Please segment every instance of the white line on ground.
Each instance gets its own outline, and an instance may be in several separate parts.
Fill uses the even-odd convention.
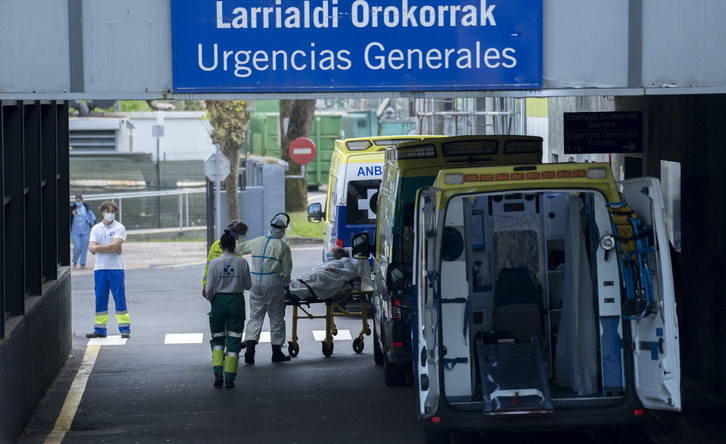
[[[349,330],[338,330],[338,334],[332,337],[334,341],[343,340],[352,340],[352,338]],[[313,330],[312,332],[316,341],[324,341],[326,337],[326,333],[325,330]]]
[[[121,338],[121,336],[110,336],[110,335],[105,338],[97,338],[89,339],[87,346],[98,346],[119,345],[125,345],[128,339],[124,338]]]
[[[297,251],[312,250],[322,250],[323,246],[322,244],[318,244],[317,246],[313,247],[307,247],[303,248],[295,247],[291,247],[291,250]]]
[[[45,444],[60,444],[66,433],[70,428],[86,387],[87,382],[97,358],[100,350],[100,346],[89,345],[86,349],[82,363],[73,381],[70,389],[55,425],[54,429],[46,439]]]
[[[188,334],[166,334],[164,344],[198,344],[203,342],[203,333],[192,333]]]
[[[270,338],[270,332],[262,332],[261,331],[260,336],[258,343],[270,343],[271,339]],[[243,334],[243,342],[245,339],[245,334]]]
[[[158,268],[173,268],[189,266],[193,266],[206,264],[206,260],[202,262],[193,262],[180,264],[170,265],[159,266]]]

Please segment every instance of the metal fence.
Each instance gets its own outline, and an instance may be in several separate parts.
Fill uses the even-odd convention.
[[[103,200],[115,200],[121,207],[120,219],[128,230],[203,226],[207,225],[204,165],[204,160],[180,160],[155,162],[149,153],[103,156],[70,156],[70,187],[71,195],[82,194],[94,211],[98,214],[98,204]]]

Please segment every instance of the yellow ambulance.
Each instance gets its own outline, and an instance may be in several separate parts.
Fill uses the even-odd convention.
[[[623,181],[620,193],[608,164],[569,163],[445,169],[438,173],[433,185],[417,191],[414,224],[412,336],[417,413],[425,425],[426,442],[444,442],[451,431],[526,430],[625,425],[644,421],[646,409],[681,410],[679,346],[672,273],[659,180],[645,177]],[[397,289],[397,270],[389,270],[389,288]]]
[[[426,136],[407,136],[390,136],[355,138],[335,141],[335,148],[331,160],[326,200],[325,204],[315,203],[308,206],[308,222],[324,222],[324,231],[323,262],[334,247],[350,247],[351,238],[355,233],[367,232],[373,238],[376,225],[376,206],[383,168],[384,158],[384,151],[387,146],[419,140]]]

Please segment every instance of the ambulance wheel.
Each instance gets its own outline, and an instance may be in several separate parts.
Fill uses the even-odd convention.
[[[395,364],[390,362],[384,354],[384,381],[387,386],[392,387],[402,386],[405,382],[405,367],[400,365]]]
[[[375,330],[375,325],[374,328],[374,340],[373,338],[374,346],[374,361],[376,365],[383,365],[384,363],[384,355],[380,348],[379,344],[378,335],[376,331]]]
[[[326,358],[331,356],[333,352],[334,344],[331,342],[329,346],[328,345],[324,340],[322,343],[322,352]]]
[[[290,343],[288,347],[288,352],[290,356],[294,357],[298,356],[299,352],[299,345],[297,344]]]
[[[362,353],[365,344],[362,338],[358,337],[353,342],[353,350],[358,354]]]

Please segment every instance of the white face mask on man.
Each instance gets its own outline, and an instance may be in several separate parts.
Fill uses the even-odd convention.
[[[109,222],[111,222],[115,220],[115,213],[109,212],[105,213],[104,214],[104,219]]]

